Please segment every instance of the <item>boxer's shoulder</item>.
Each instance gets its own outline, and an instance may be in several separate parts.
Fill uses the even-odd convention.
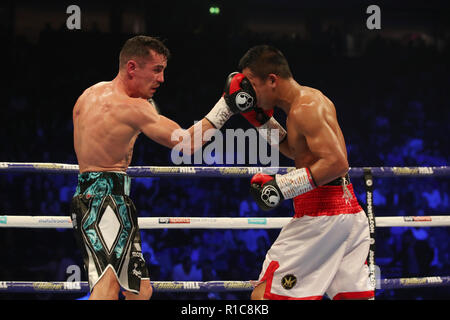
[[[113,87],[112,86],[112,81],[103,81],[96,83],[89,88],[95,89],[104,88],[105,88],[109,86]]]
[[[132,110],[139,113],[144,116],[156,117],[159,115],[156,109],[152,103],[145,99],[139,98],[128,98],[126,102],[127,106]]]
[[[104,100],[105,98],[110,99],[107,97],[114,93],[114,91],[111,85],[111,82],[99,82],[85,89],[79,97],[77,101],[77,104],[90,104],[96,102],[95,104],[98,104],[99,100],[100,99]]]
[[[92,95],[101,95],[106,90],[112,90],[112,82],[110,81],[104,81],[93,84],[92,86],[91,86],[85,89],[81,96]]]
[[[331,111],[335,112],[334,106],[332,102],[320,91],[316,89],[302,86],[300,90],[300,94],[298,98],[293,104],[289,112],[288,117],[288,121],[293,122],[297,124],[311,125],[315,124],[320,121]]]
[[[126,123],[134,128],[139,129],[144,125],[149,123],[153,123],[158,121],[160,116],[153,105],[145,99],[120,96],[115,99],[113,103],[114,105],[114,116],[122,122]]]
[[[310,123],[317,115],[318,110],[317,105],[317,100],[309,98],[307,100],[303,99],[298,101],[292,105],[287,116],[287,122],[296,126]]]

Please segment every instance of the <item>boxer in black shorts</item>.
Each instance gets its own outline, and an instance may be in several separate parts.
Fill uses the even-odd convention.
[[[123,293],[127,299],[149,299],[152,294],[152,288],[141,252],[139,232],[135,208],[129,197],[129,177],[125,174],[131,162],[135,141],[141,133],[155,142],[167,147],[176,149],[183,144],[183,154],[191,155],[211,138],[204,136],[197,137],[195,132],[211,132],[214,128],[219,130],[231,116],[254,106],[250,100],[236,99],[242,83],[228,76],[227,87],[233,87],[233,94],[225,93],[206,116],[187,129],[183,129],[174,121],[158,113],[152,99],[156,91],[164,81],[164,73],[170,53],[163,43],[156,38],[140,35],[127,40],[121,50],[119,58],[119,72],[113,80],[100,82],[86,89],[77,100],[73,110],[74,145],[80,172],[77,190],[72,202],[72,215],[76,234],[83,252],[91,290],[90,299],[117,299],[121,287],[125,289]],[[173,134],[177,129],[179,134],[177,139]],[[184,136],[189,136],[188,142],[182,140]],[[197,138],[200,143],[193,143]]]
[[[125,173],[111,172],[85,172],[78,175],[78,185],[71,203],[72,220],[76,238],[81,249],[91,291],[108,267],[112,269],[118,279],[120,286],[126,290],[138,294],[141,280],[148,279],[148,271],[141,252],[141,243],[135,206],[129,196],[130,186],[130,178]]]

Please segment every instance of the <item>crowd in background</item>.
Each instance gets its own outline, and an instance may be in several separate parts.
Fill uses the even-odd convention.
[[[220,97],[224,80],[229,73],[235,70],[239,59],[250,46],[267,42],[279,48],[287,58],[295,78],[300,84],[318,88],[334,102],[347,146],[350,167],[377,166],[448,166],[448,121],[450,113],[448,93],[450,42],[446,38],[442,46],[428,45],[419,37],[412,35],[398,40],[376,37],[362,45],[357,55],[349,55],[347,37],[331,28],[318,36],[306,39],[293,35],[273,38],[253,33],[232,33],[218,40],[206,32],[173,32],[163,36],[173,56],[169,61],[165,81],[154,98],[160,111],[186,128],[202,118]],[[17,36],[9,53],[14,67],[10,90],[3,98],[1,135],[4,140],[0,149],[0,161],[77,163],[73,147],[72,107],[84,89],[97,82],[111,80],[117,71],[118,55],[121,45],[130,35],[110,35],[92,31],[74,32],[48,29],[42,32],[37,44]],[[257,279],[266,253],[279,233],[277,229],[231,230],[160,230],[141,230],[143,251],[153,281],[179,280],[194,281]],[[132,183],[131,196],[141,217],[260,217],[268,214],[259,210],[249,195],[248,179],[180,178],[135,178]],[[82,280],[86,280],[80,254],[70,229],[1,229],[0,280],[63,281],[69,277],[67,266],[80,265]],[[392,228],[377,228],[377,262],[384,278],[450,275],[449,239],[449,228]],[[76,187],[76,175],[26,174],[1,174],[0,178],[0,214],[68,216],[70,201]],[[402,178],[375,179],[375,212],[377,216],[405,216],[446,214],[449,203],[448,179],[443,178]],[[171,166],[170,151],[141,135],[137,140],[131,165]],[[450,297],[449,288],[377,290],[377,299],[438,299]],[[182,294],[155,293],[153,298],[249,299],[248,292],[226,293]],[[84,295],[21,294],[16,297],[46,299],[79,298]],[[293,216],[292,202],[286,201],[269,216]],[[365,191],[362,179],[351,177],[361,204],[365,206]],[[241,117],[235,116],[223,128],[251,128]],[[280,166],[293,166],[292,162],[281,156]],[[286,117],[277,110],[275,116],[282,124]],[[13,298],[2,293],[0,298]]]

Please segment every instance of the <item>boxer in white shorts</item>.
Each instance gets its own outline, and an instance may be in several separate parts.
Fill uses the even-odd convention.
[[[295,161],[295,169],[283,175],[256,174],[251,181],[251,194],[262,210],[271,210],[287,199],[294,199],[295,216],[282,230],[278,238],[267,253],[260,276],[251,297],[255,299],[321,299],[325,293],[332,299],[370,299],[374,297],[374,289],[370,285],[368,268],[366,264],[370,244],[368,219],[357,201],[347,174],[349,167],[345,142],[337,119],[335,105],[319,90],[301,85],[294,80],[286,59],[278,49],[265,45],[250,48],[240,61],[241,75],[251,83],[254,92],[249,92],[258,108],[241,114],[263,134],[269,132],[269,143],[279,142],[279,151]],[[276,105],[286,113],[286,131],[273,117],[273,109]]]
[[[358,203],[354,194],[352,185],[345,186],[352,195],[352,199],[346,202],[343,196],[343,187],[334,185],[346,178],[341,178],[325,186],[319,187],[309,192],[294,198],[295,216],[282,230],[280,234],[268,252],[258,282],[266,282],[264,298],[271,299],[321,299],[325,293],[332,299],[350,299],[373,298],[373,291],[368,280],[369,272],[365,263],[368,253],[370,240],[366,215]]]

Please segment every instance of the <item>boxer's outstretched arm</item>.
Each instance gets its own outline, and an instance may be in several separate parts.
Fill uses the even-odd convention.
[[[175,146],[182,147],[183,152],[187,152],[187,155],[191,155],[203,146],[206,142],[210,141],[211,133],[217,129],[205,118],[190,127],[191,128],[185,129],[181,128],[175,121],[163,116],[159,116],[159,120],[155,124],[144,126],[141,131],[147,136],[153,140],[171,149],[175,147]],[[204,134],[207,130],[209,135]],[[208,131],[210,129],[214,129],[212,131]]]
[[[322,185],[346,174],[349,168],[345,148],[339,140],[337,134],[333,131],[332,126],[338,126],[336,117],[327,113],[324,106],[318,105],[314,107],[306,106],[299,107],[291,111],[289,116],[293,117],[294,123],[299,133],[305,137],[308,146],[313,155],[319,159],[309,167],[312,174],[317,185]]]
[[[137,106],[132,107],[129,114],[129,121],[132,126],[143,133],[149,138],[160,144],[170,148],[172,148],[178,145],[182,142],[188,143],[187,147],[182,150],[189,152],[192,154],[206,142],[210,140],[206,136],[205,140],[203,133],[210,129],[215,129],[213,125],[207,120],[205,118],[195,124],[188,129],[181,128],[178,123],[164,116],[158,114],[154,106],[146,100],[141,99],[137,102]]]

